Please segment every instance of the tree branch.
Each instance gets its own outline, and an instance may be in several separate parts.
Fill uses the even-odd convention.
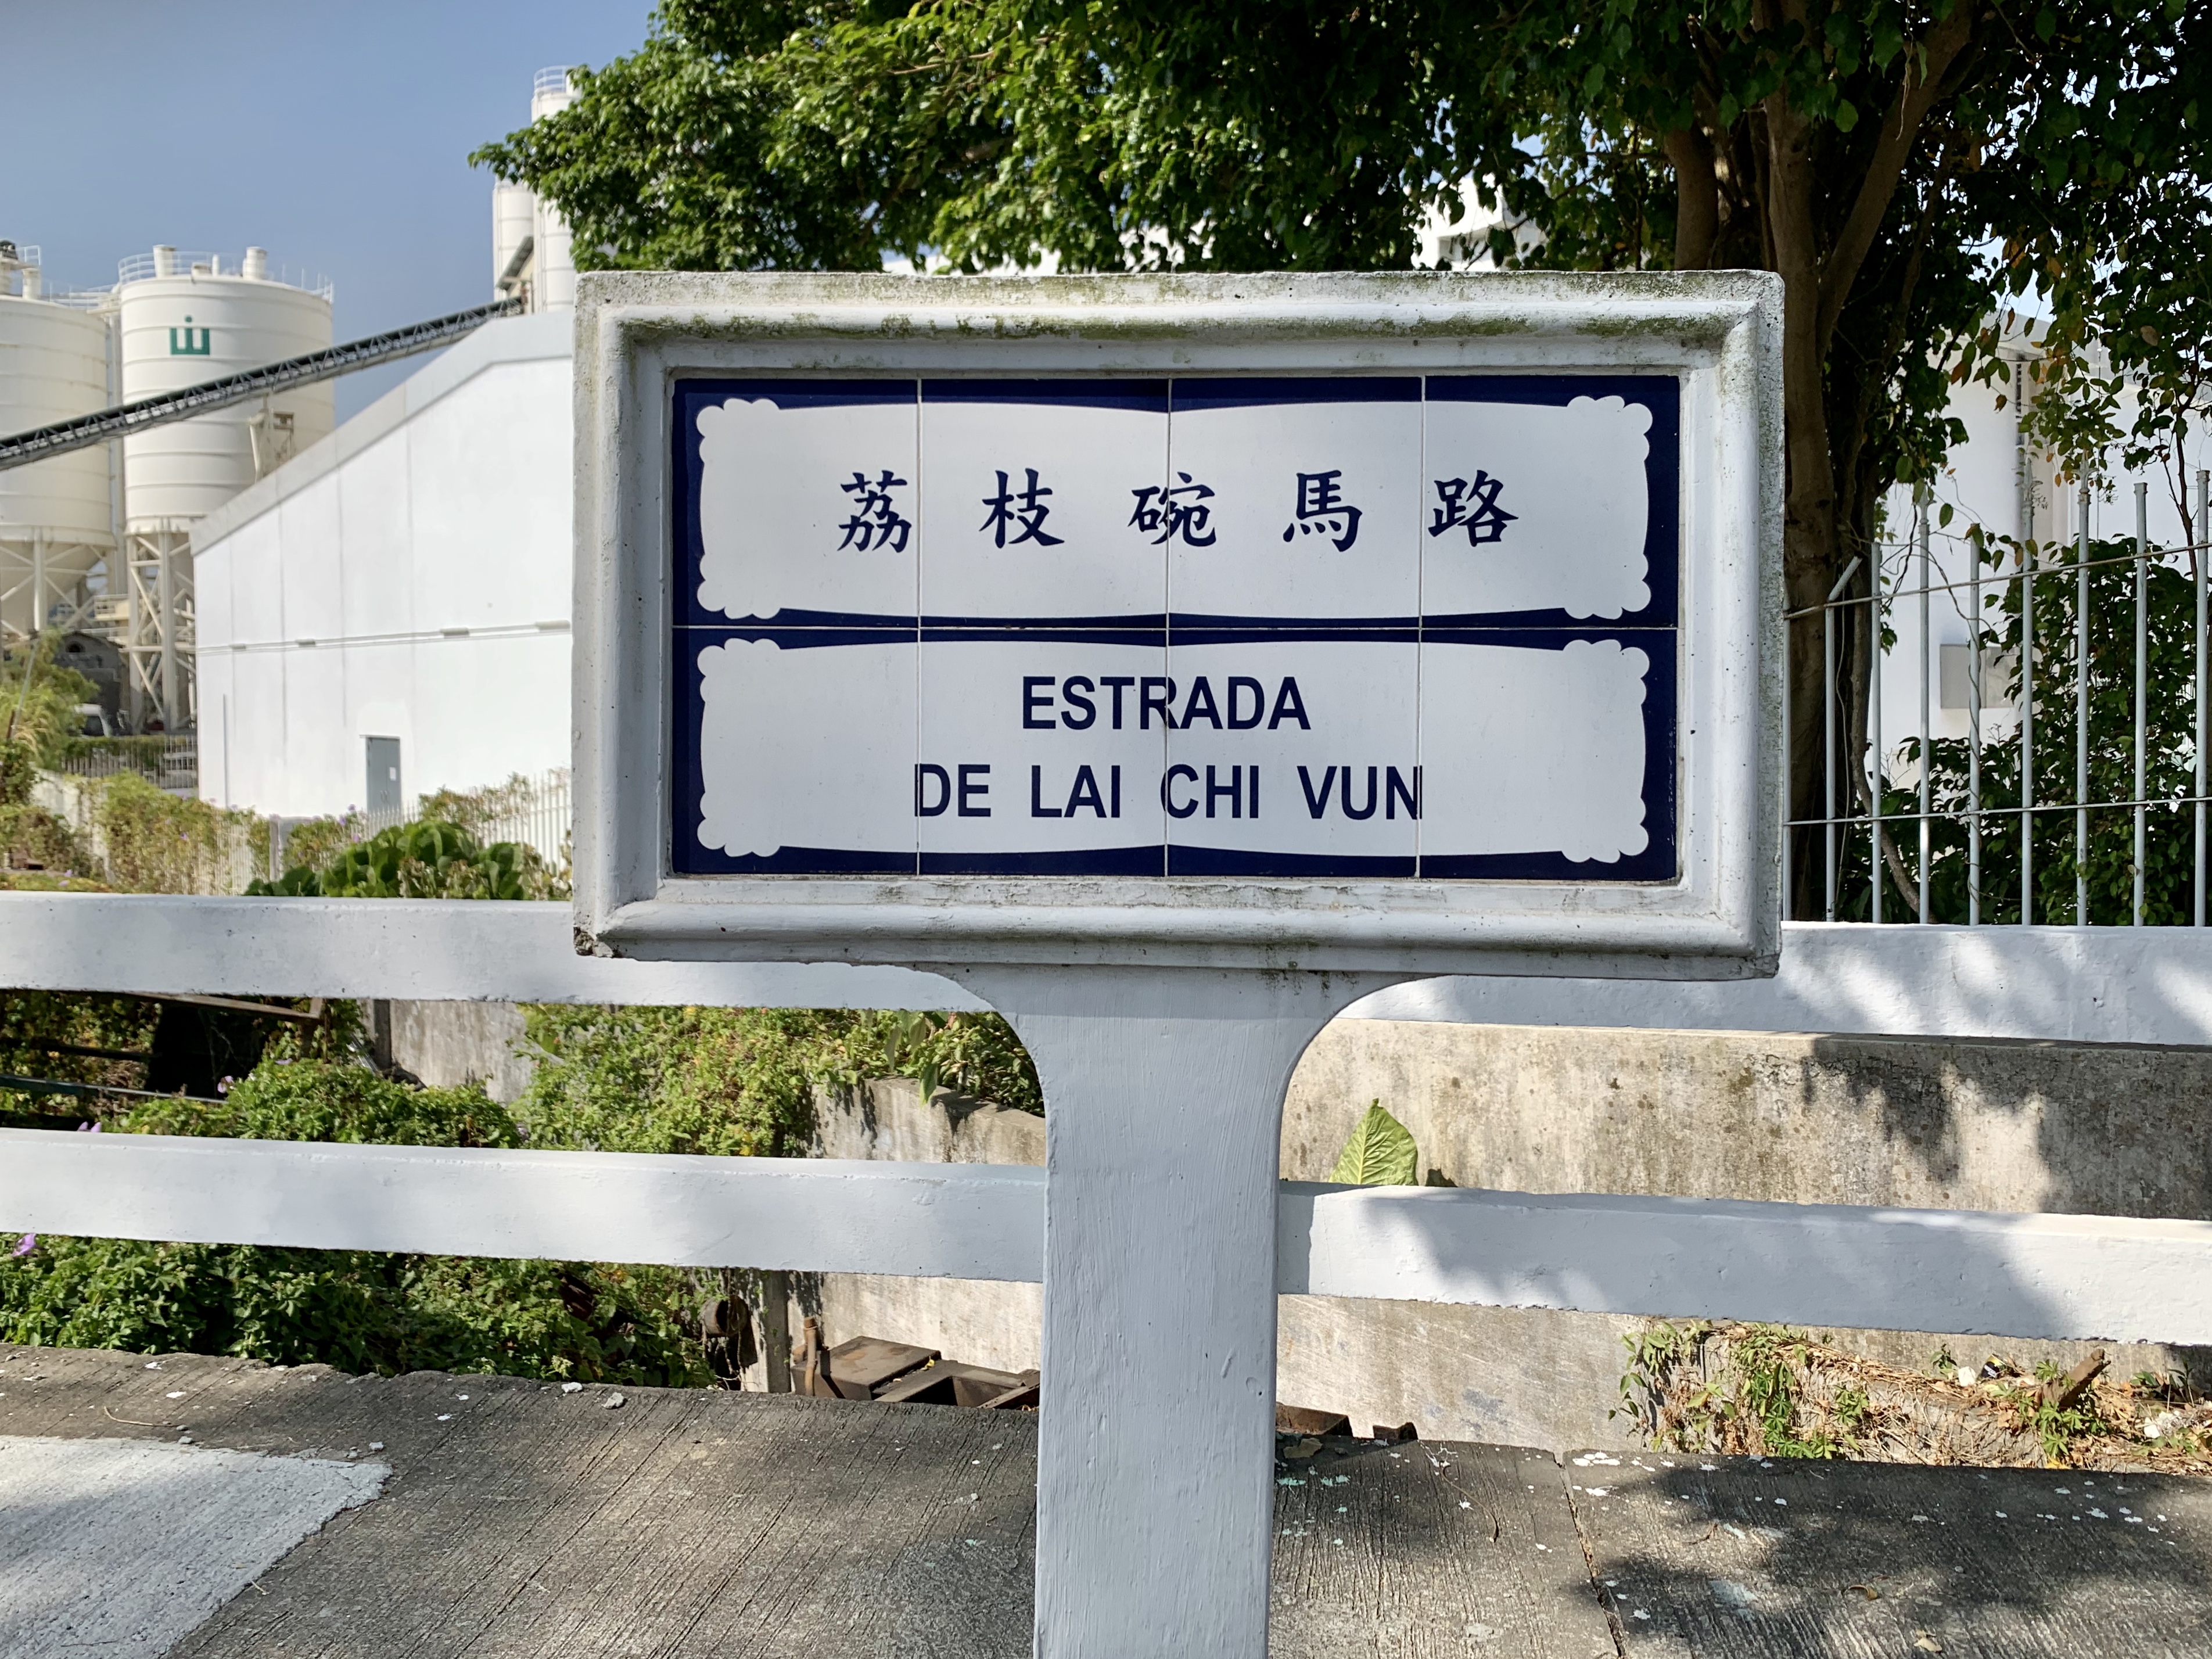
[[[1713,147],[1701,129],[1694,125],[1668,131],[1662,141],[1675,176],[1677,189],[1677,220],[1673,264],[1677,270],[1704,270],[1711,267],[1718,228],[1719,213],[1718,188]]]
[[[1877,234],[1926,116],[1946,90],[1948,72],[1974,40],[1975,0],[1955,0],[1952,13],[1931,28],[1916,52],[1909,46],[1902,55],[1903,67],[1899,86],[1846,221],[1823,263],[1816,332],[1820,349],[1824,355],[1860,269]]]

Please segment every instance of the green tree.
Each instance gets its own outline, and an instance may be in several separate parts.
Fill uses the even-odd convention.
[[[911,8],[855,0],[663,0],[641,51],[579,79],[572,108],[478,150],[474,158],[538,190],[568,213],[587,266],[871,270],[894,255],[963,271],[1056,258],[1062,269],[1382,269],[1410,263],[1422,214],[1469,179],[1518,223],[1491,236],[1500,263],[1595,269],[1759,267],[1784,277],[1789,605],[1813,606],[1875,538],[1882,495],[1895,481],[1923,476],[1963,434],[1943,413],[1948,375],[2002,374],[1983,325],[1999,283],[2094,289],[2130,191],[2163,177],[2189,208],[2207,8],[2181,0],[2068,0],[2012,9],[1989,0],[1686,0],[1471,8],[1429,0],[927,0]],[[1799,627],[1791,665],[1795,811],[1817,812],[1820,659],[1816,628]],[[1869,641],[1849,640],[1851,752],[1863,749]]]
[[[2041,328],[2042,355],[2025,424],[2032,438],[2059,459],[2059,479],[2110,491],[2112,465],[2161,476],[2190,542],[2202,541],[2212,527],[2200,522],[2189,468],[2190,440],[2212,389],[2212,307],[2205,305],[2205,271],[2212,267],[2212,216],[2205,212],[2205,154],[2195,139],[2193,111],[2176,144],[2154,163],[2116,179],[2093,181],[2078,189],[2094,261],[2059,261],[2049,285],[2053,315]],[[2020,290],[2053,262],[2026,241],[2014,245],[2006,269],[2007,285]]]

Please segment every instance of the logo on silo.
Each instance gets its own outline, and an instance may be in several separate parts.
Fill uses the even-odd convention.
[[[172,326],[169,330],[170,355],[174,356],[211,356],[211,330],[205,325],[196,330],[191,326],[191,319],[188,314],[184,319],[186,325],[181,328]]]

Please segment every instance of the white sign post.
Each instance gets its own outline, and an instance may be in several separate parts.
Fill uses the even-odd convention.
[[[1265,1651],[1274,1359],[1274,1188],[1282,1097],[1298,1053],[1344,1004],[1391,981],[1451,972],[1730,978],[1771,971],[1778,951],[1779,284],[1728,272],[1666,277],[1445,276],[967,279],[634,275],[586,277],[578,316],[578,949],[632,957],[902,963],[958,977],[1008,1015],[1036,1061],[1049,1103],[1036,1607],[1041,1655],[1260,1654]]]

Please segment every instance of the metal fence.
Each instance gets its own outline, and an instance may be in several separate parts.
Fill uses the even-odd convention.
[[[497,809],[482,820],[477,832],[483,842],[514,842],[531,845],[551,865],[561,866],[568,859],[573,830],[573,807],[570,770],[558,767],[509,786]]]
[[[61,760],[58,769],[66,775],[100,780],[131,771],[169,792],[188,796],[197,794],[198,775],[197,736],[155,736],[85,739],[78,751]]]
[[[517,774],[503,785],[470,792],[442,792],[416,798],[410,806],[348,815],[349,826],[357,826],[354,838],[365,841],[385,829],[431,817],[450,818],[482,842],[515,842],[532,846],[549,864],[559,868],[568,860],[573,829],[573,806],[570,769],[558,767],[532,775]]]
[[[2147,486],[2136,485],[2134,536],[2093,543],[2085,489],[2074,544],[2001,542],[1972,530],[1936,552],[1924,507],[1916,513],[1911,539],[1852,561],[1824,603],[1790,613],[1790,651],[1803,651],[1817,617],[1820,666],[1819,811],[1791,816],[1786,914],[1875,921],[2205,926],[2207,904],[2207,496],[2212,474],[2197,476],[2196,543],[2164,548],[2148,540]]]

